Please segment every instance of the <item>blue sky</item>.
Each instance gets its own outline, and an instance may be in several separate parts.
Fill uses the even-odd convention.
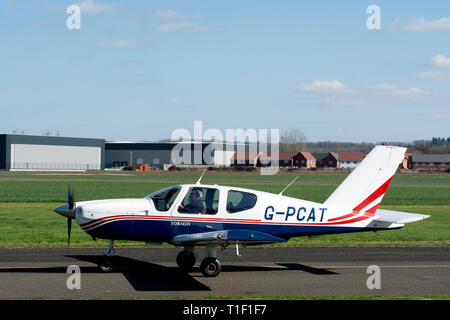
[[[356,142],[405,141],[450,135],[450,1],[419,2],[401,1],[129,1],[114,0],[50,1],[0,0],[0,83],[1,133],[24,130],[26,134],[41,134],[47,130],[64,136],[105,138],[112,140],[156,141],[170,136],[173,130],[183,127],[193,132],[193,120],[203,120],[203,128],[234,129],[301,129],[309,141],[351,141]],[[81,8],[81,30],[68,30],[66,7],[75,3]],[[366,8],[374,4],[381,9],[381,30],[368,30]]]

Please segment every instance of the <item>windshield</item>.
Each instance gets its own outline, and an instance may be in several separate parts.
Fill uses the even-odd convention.
[[[181,188],[179,187],[174,187],[172,188],[164,189],[151,194],[145,198],[153,201],[155,208],[159,211],[168,211],[171,207],[178,195]]]

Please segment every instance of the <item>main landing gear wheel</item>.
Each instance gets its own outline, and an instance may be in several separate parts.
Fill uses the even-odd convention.
[[[176,262],[181,269],[186,272],[190,272],[192,269],[196,262],[196,258],[194,253],[190,251],[181,251],[177,256]]]
[[[99,263],[98,267],[99,267],[101,271],[108,273],[112,272],[114,270],[114,266],[112,260],[113,259],[106,259]]]
[[[208,257],[203,260],[200,267],[202,274],[207,277],[214,277],[218,275],[221,271],[221,265],[218,259],[213,257]]]

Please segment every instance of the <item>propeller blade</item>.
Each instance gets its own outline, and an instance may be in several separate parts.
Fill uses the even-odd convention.
[[[71,233],[72,219],[74,218],[68,217],[67,223],[68,239],[68,248],[70,248],[70,239]]]
[[[69,184],[68,189],[68,201],[67,201],[69,209],[72,210],[74,207],[74,193]]]

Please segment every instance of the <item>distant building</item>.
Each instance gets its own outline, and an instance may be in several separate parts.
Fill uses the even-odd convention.
[[[231,164],[231,166],[237,167],[241,166],[250,167],[256,167],[258,163],[258,160],[261,154],[260,152],[256,151],[236,151],[232,157]]]
[[[324,157],[321,161],[321,167],[338,168],[339,166],[339,154],[335,152],[329,152],[326,157]]]
[[[27,170],[31,171],[72,170],[99,170],[104,169],[104,160],[105,154],[104,139],[76,138],[51,136],[18,135],[14,134],[0,134],[0,170]]]
[[[409,169],[408,164],[410,160],[409,158],[410,158],[412,154],[410,153],[405,153],[403,161],[400,163],[399,168],[402,169]]]
[[[410,169],[419,170],[441,170],[450,169],[450,154],[414,154],[409,157],[408,166]]]
[[[290,167],[294,166],[294,157],[300,152],[280,152],[276,153],[270,152],[265,152],[260,154],[260,156],[258,160],[258,166],[273,166],[286,167]]]
[[[300,152],[293,156],[293,165],[297,167],[301,167],[310,168],[316,167],[316,158],[309,152]]]
[[[323,167],[324,165],[324,157],[325,159],[328,155],[328,153],[312,153],[313,156],[316,160],[315,166],[318,167]]]
[[[171,164],[188,165],[207,165],[230,166],[232,163],[232,158],[236,148],[237,144],[202,142],[189,141],[149,142],[108,142],[105,144],[106,156],[106,167],[119,167],[148,164],[152,167],[161,168],[165,165]]]
[[[321,167],[338,168],[354,168],[358,166],[360,162],[365,158],[365,154],[361,152],[330,152],[319,162]]]
[[[353,168],[357,167],[362,160],[364,159],[365,155],[363,152],[339,152],[339,159],[338,157],[339,163],[339,168]]]

